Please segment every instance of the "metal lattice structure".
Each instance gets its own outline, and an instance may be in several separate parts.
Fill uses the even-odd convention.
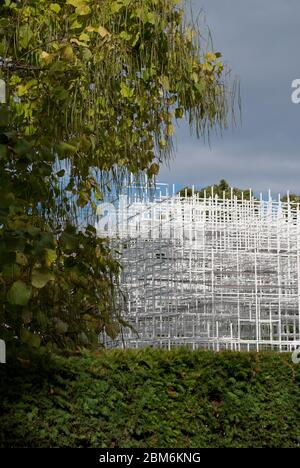
[[[143,195],[136,196],[118,209],[117,218],[120,222],[113,236],[120,252],[123,269],[121,284],[127,294],[128,300],[123,317],[131,327],[123,327],[122,334],[114,341],[106,340],[106,346],[138,347],[157,346],[168,348],[185,345],[193,349],[202,347],[211,349],[250,350],[274,349],[281,351],[290,351],[300,346],[300,207],[289,202],[273,201],[270,195],[267,201],[255,199],[252,195],[249,200],[233,197],[220,199],[212,193],[202,199],[195,193],[191,197],[176,195],[151,198]]]

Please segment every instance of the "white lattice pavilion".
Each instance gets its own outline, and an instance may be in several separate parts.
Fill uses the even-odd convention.
[[[146,192],[135,194],[128,203],[121,203],[114,216],[118,221],[112,236],[120,251],[123,268],[121,284],[129,299],[122,315],[129,324],[115,341],[106,339],[106,345],[130,347],[158,346],[168,348],[185,345],[193,349],[199,348],[241,350],[275,349],[281,351],[291,351],[300,345],[300,214],[298,205],[270,198],[257,200],[252,195],[250,200],[238,199],[232,195],[229,199],[215,197],[213,192],[200,198],[198,194],[182,196],[178,194],[149,196]]]

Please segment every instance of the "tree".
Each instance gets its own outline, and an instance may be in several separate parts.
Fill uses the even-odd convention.
[[[231,188],[227,181],[222,178],[219,183],[212,186],[207,186],[199,190],[194,190],[195,195],[196,193],[200,198],[204,198],[206,191],[206,195],[209,199],[213,192],[213,196],[217,196],[222,199],[225,196],[226,199],[231,198],[231,194],[238,199],[242,199],[242,193],[245,200],[250,200],[250,190],[248,189],[244,190],[237,187]],[[182,197],[187,196],[189,197],[192,196],[193,190],[189,187],[185,187],[179,192]]]
[[[233,101],[232,89],[226,85],[227,71],[221,60],[221,56],[200,43],[198,26],[186,22],[181,2],[174,0],[62,0],[58,2],[47,0],[25,0],[21,2],[6,0],[0,8],[0,77],[7,83],[8,102],[0,108],[0,307],[1,337],[16,342],[22,341],[33,346],[55,346],[64,347],[95,342],[98,332],[104,328],[112,336],[118,332],[118,283],[119,267],[105,240],[97,238],[94,227],[79,228],[77,216],[86,208],[95,209],[97,202],[113,184],[120,184],[128,172],[138,177],[145,173],[150,179],[155,177],[161,165],[172,154],[172,138],[177,120],[187,117],[199,137],[208,134],[211,129],[226,127],[229,106]]]
[[[300,195],[299,195],[292,193],[293,194],[289,194],[289,197],[286,195],[281,198],[282,203],[283,202],[287,202],[288,200],[289,199],[291,203],[295,204],[299,204],[300,202]]]

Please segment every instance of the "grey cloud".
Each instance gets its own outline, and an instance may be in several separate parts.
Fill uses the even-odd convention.
[[[300,160],[298,154],[291,154],[289,159],[284,158],[281,154],[274,154],[274,151],[269,151],[262,148],[261,151],[256,150],[254,154],[245,149],[245,145],[236,144],[234,145],[216,145],[212,148],[190,144],[187,143],[184,147],[180,159],[175,162],[176,170],[172,169],[174,165],[174,161],[171,162],[171,169],[166,168],[163,169],[160,176],[160,181],[175,182],[180,185],[193,184],[197,187],[200,187],[212,184],[223,178],[229,181],[232,186],[238,185],[243,188],[252,188],[257,194],[261,191],[265,193],[270,188],[273,193],[284,193],[288,190],[293,191],[299,191]]]
[[[300,78],[300,57],[298,51],[300,7],[300,2],[295,0],[193,0],[194,12],[204,9],[207,23],[211,29],[215,50],[220,50],[236,75],[240,78],[242,94],[243,124],[233,131],[228,130],[222,138],[211,137],[211,151],[208,146],[190,135],[187,125],[183,124],[178,131],[176,159],[171,163],[171,170],[163,169],[159,179],[170,183],[202,185],[215,182],[224,177],[233,184],[264,191],[270,187],[274,191],[282,192],[289,189],[300,193],[300,166],[299,143],[300,105],[291,104],[291,84],[294,78]]]

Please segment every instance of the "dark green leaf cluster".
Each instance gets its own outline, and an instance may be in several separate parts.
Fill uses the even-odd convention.
[[[216,126],[224,128],[231,98],[225,85],[226,71],[218,54],[201,45],[197,25],[187,25],[180,2],[173,0],[60,0],[24,0],[20,2],[5,0],[0,7],[0,79],[5,81],[7,102],[0,104],[0,337],[10,342],[21,342],[31,347],[48,346],[66,347],[92,343],[103,326],[112,337],[118,333],[118,267],[106,243],[97,237],[94,228],[79,229],[83,209],[95,213],[97,202],[113,184],[118,185],[129,172],[138,176],[143,173],[153,179],[171,152],[175,121],[186,116],[200,136]]]
[[[246,353],[191,351],[183,349],[170,351],[147,349],[121,351],[101,352],[96,355],[86,354],[79,357],[57,357],[47,361],[46,357],[31,361],[20,358],[16,365],[11,361],[0,369],[1,387],[0,391],[1,413],[0,446],[5,447],[154,447],[177,448],[228,447],[300,447],[299,413],[300,409],[300,366],[292,363],[290,354],[264,353]]]
[[[225,179],[221,179],[219,183],[211,186],[207,186],[199,190],[194,190],[194,193],[200,197],[198,198],[203,198],[206,196],[208,198],[212,196],[214,197],[216,196],[221,199],[225,198],[226,199],[230,199],[231,197],[235,197],[238,199],[242,199],[242,195],[244,200],[250,200],[250,196],[254,196],[253,195],[248,188],[244,190],[236,187],[231,188],[229,184]],[[191,197],[193,193],[192,188],[188,187],[184,187],[179,192],[182,197],[186,196]]]

